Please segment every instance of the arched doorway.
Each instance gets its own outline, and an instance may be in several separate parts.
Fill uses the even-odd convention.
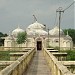
[[[42,50],[42,41],[37,41],[37,50]]]

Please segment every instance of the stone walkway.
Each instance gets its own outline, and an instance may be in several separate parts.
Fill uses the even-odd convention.
[[[43,55],[42,51],[37,51],[36,54],[35,54],[33,59],[29,67],[25,73],[22,75],[51,75],[51,73],[45,60]]]

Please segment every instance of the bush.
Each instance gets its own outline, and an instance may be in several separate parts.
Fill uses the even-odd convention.
[[[72,60],[70,61],[75,61],[75,51],[73,50],[68,50],[66,51],[68,55],[67,56],[67,60],[69,61]]]

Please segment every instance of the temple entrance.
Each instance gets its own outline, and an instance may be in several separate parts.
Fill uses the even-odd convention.
[[[42,41],[37,41],[37,50],[42,50]]]

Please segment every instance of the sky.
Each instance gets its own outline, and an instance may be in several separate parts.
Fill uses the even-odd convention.
[[[22,29],[26,30],[26,29],[30,24],[34,23],[34,19],[33,15],[35,15],[37,19],[38,22],[42,24],[45,24],[46,26],[46,28],[52,29],[54,26],[58,24],[58,12],[57,15],[57,19],[56,16],[56,10],[60,7],[62,7],[64,9],[70,5],[73,1],[74,0],[0,0],[0,32],[7,33],[9,33],[9,31],[11,32],[18,27],[18,24]],[[66,28],[64,29],[71,28],[75,28],[74,23],[74,5],[71,6],[71,7],[67,9],[63,14],[62,12],[61,19],[61,27],[62,29]]]

